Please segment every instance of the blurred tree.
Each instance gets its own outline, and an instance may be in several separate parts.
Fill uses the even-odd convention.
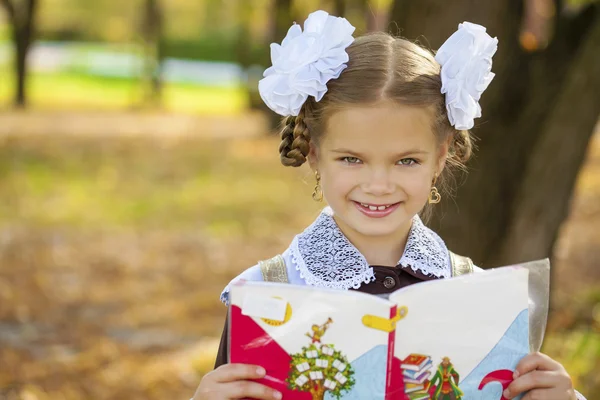
[[[576,13],[556,12],[559,2],[548,1],[543,9],[551,11],[552,29],[538,30],[545,35],[554,32],[546,47],[523,46],[528,24],[521,24],[526,8],[520,1],[501,2],[497,1],[461,0],[442,2],[434,0],[396,0],[391,11],[391,17],[403,30],[403,36],[414,38],[423,34],[432,48],[438,48],[449,35],[456,30],[457,23],[467,20],[486,26],[490,34],[499,38],[499,48],[494,60],[495,78],[482,99],[483,117],[473,131],[481,140],[475,159],[471,162],[469,178],[458,190],[456,202],[446,200],[445,206],[437,209],[436,227],[454,251],[470,255],[479,265],[491,266],[549,256],[561,225],[567,214],[572,191],[600,112],[600,38],[599,3],[589,4]]]
[[[159,105],[161,100],[162,86],[162,68],[164,57],[164,47],[162,38],[164,22],[164,14],[159,0],[145,0],[144,18],[142,24],[142,35],[144,40],[145,56],[145,64],[143,80],[148,83],[148,93],[147,100],[149,104]]]
[[[346,0],[335,0],[335,2],[334,15],[342,17],[345,16],[346,4]],[[367,2],[367,0],[360,0],[362,1]]]
[[[364,4],[365,14],[366,12],[367,30],[370,31],[377,31],[386,30],[386,26],[389,20],[389,10],[393,0],[361,0]]]
[[[257,70],[251,69],[254,61],[252,55],[253,39],[250,30],[253,19],[253,2],[240,2],[237,4],[238,30],[238,38],[236,46],[236,58],[238,63],[246,71],[246,86],[248,97],[248,102],[250,109],[257,109],[267,111],[268,109],[262,101],[258,92],[258,80],[260,77]],[[264,51],[264,60],[260,60],[262,64],[267,65],[268,61],[268,51]]]
[[[330,11],[333,15],[347,18],[356,28],[358,34],[368,31],[373,31],[384,30],[389,18],[388,13],[392,0],[334,0],[323,4],[323,9]]]
[[[360,15],[363,15],[365,29],[370,32],[380,30],[379,21],[381,21],[380,15],[381,7],[378,6],[378,0],[356,0],[354,6],[360,11]]]
[[[27,57],[34,35],[34,26],[35,14],[38,2],[35,0],[21,0],[23,1],[0,0],[0,4],[4,7],[8,14],[12,30],[12,37],[15,49],[15,59],[16,89],[14,101],[15,106],[21,108],[26,106],[26,88],[27,66]]]
[[[248,96],[248,104],[251,109],[263,111],[268,115],[269,127],[269,133],[275,131],[279,125],[281,117],[269,109],[262,100],[258,91],[258,82],[262,77],[264,67],[271,64],[269,43],[280,43],[286,35],[290,25],[290,21],[294,21],[293,16],[293,0],[270,0],[270,7],[268,12],[267,34],[257,42],[251,33],[251,27],[255,21],[257,2],[237,2],[236,17],[238,23],[236,53],[236,60],[246,72],[246,85]]]
[[[272,36],[269,41],[271,43],[273,42],[280,43],[286,35],[290,27],[290,21],[296,21],[293,16],[292,7],[292,0],[274,0],[272,17],[274,18],[273,24],[274,28],[272,31]],[[269,123],[271,130],[275,130],[281,121],[281,117],[276,113],[269,111]],[[263,106],[262,101],[260,101],[260,107],[264,109],[267,106]],[[266,65],[270,65],[270,60],[266,58]]]
[[[292,14],[292,0],[274,0],[273,9],[273,16],[275,20],[273,24],[275,28],[273,32],[273,40],[270,41],[280,43],[287,33],[290,26],[290,21],[294,21]]]

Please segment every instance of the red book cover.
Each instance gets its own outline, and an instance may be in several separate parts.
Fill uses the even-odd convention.
[[[334,396],[388,400],[407,400],[399,360],[394,358],[395,332],[397,322],[402,318],[397,305],[380,298],[357,292],[347,292],[320,290],[308,287],[265,283],[245,282],[231,288],[229,354],[229,362],[261,365],[267,370],[267,376],[259,382],[280,391],[286,400],[323,400],[327,392]]]
[[[419,371],[428,363],[431,361],[431,358],[428,356],[420,354],[411,354],[402,361],[402,368],[410,370]]]

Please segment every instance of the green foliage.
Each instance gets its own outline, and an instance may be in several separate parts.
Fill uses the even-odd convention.
[[[323,387],[325,380],[330,380],[336,383],[335,389],[331,390],[326,388],[325,390],[330,392],[335,398],[340,399],[343,393],[350,390],[356,382],[353,377],[354,372],[345,355],[344,355],[331,344],[319,346],[311,343],[308,347],[303,347],[301,352],[292,355],[290,374],[287,380],[290,388],[302,391],[309,391],[313,382],[318,382],[319,387]],[[296,382],[297,378],[303,375],[308,377],[308,372],[322,371],[323,375],[323,379],[318,381],[309,380],[301,386],[298,386]],[[338,371],[332,364],[337,360],[344,363],[346,367],[343,372]],[[301,372],[296,367],[306,362],[310,367],[307,371]],[[342,384],[335,379],[336,373],[341,373],[347,380]],[[322,346],[326,346],[334,350],[332,355],[323,354]],[[327,361],[327,367],[323,368],[315,364],[318,359]],[[311,351],[317,351],[317,358],[307,357],[307,353]]]
[[[215,0],[200,0],[191,2],[183,0],[160,1],[163,17],[162,40],[165,46],[167,56],[195,59],[222,61],[234,61],[236,57],[236,47],[239,42],[239,31],[241,26],[249,23],[245,19],[249,13],[241,13],[238,2],[223,3]],[[36,36],[37,40],[113,43],[127,43],[140,42],[142,38],[144,0],[136,0],[121,2],[109,0],[82,1],[76,0],[45,0],[39,4],[36,22]],[[249,41],[253,60],[261,60],[269,50],[258,38],[264,37],[270,10],[265,0],[255,0],[250,7],[252,28]],[[0,40],[8,38],[8,26],[2,19],[3,13],[0,7]]]
[[[238,62],[238,47],[239,38],[234,35],[228,35],[217,34],[209,36],[190,39],[169,39],[165,40],[165,56],[186,59],[193,59],[211,61]],[[269,47],[261,43],[253,43],[248,51],[249,53],[248,57],[251,64],[265,65],[265,60],[268,60]]]
[[[0,23],[0,44],[3,42],[9,41],[11,38],[10,29],[8,24],[2,24],[1,20]]]
[[[566,4],[572,6],[582,6],[590,4],[596,3],[599,1],[597,0],[566,0]]]
[[[142,85],[138,80],[106,77],[96,77],[88,76],[78,73],[61,73],[55,74],[31,73],[29,83],[29,96],[31,107],[40,108],[81,110],[91,109],[98,110],[123,110],[142,105],[143,99]],[[164,110],[188,113],[231,115],[239,113],[247,107],[248,98],[245,90],[240,87],[220,88],[180,83],[164,84],[162,106]],[[10,104],[14,94],[13,79],[9,79],[9,84],[0,85],[0,107]],[[0,65],[0,76],[12,76],[12,71],[9,65]]]

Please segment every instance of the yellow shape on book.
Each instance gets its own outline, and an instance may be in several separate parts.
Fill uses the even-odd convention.
[[[279,326],[284,324],[288,322],[291,318],[292,314],[292,310],[291,306],[289,302],[287,302],[286,307],[285,313],[283,321],[281,321],[265,318],[261,318],[262,321],[267,324],[273,326]],[[281,297],[275,296],[272,298],[281,299]]]
[[[406,306],[398,307],[396,316],[390,319],[368,314],[363,316],[362,321],[363,324],[368,327],[386,332],[391,332],[395,330],[397,322],[406,316],[408,312],[408,308]]]

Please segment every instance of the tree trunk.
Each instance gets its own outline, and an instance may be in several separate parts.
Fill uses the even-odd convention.
[[[145,44],[145,80],[148,84],[148,94],[147,99],[149,103],[156,106],[160,104],[162,96],[162,66],[164,58],[164,48],[162,38],[163,15],[159,0],[146,0],[145,7],[145,17],[143,23],[143,29]]]
[[[312,396],[312,400],[323,400],[324,398],[325,393],[326,389],[324,388],[323,383],[319,383],[315,384],[316,387],[312,390],[310,392]]]
[[[252,38],[250,32],[250,27],[253,22],[252,17],[253,4],[249,1],[245,1],[237,3],[238,25],[238,38],[236,48],[237,63],[245,70],[245,83],[248,104],[251,110],[261,110],[266,112],[270,111],[264,104],[258,92],[258,80],[262,77],[261,72],[252,67],[254,61],[252,58]],[[269,47],[267,43],[261,43],[264,49],[264,57],[261,64],[267,65],[269,62]]]
[[[515,210],[507,229],[505,242],[499,254],[512,254],[516,259],[523,260],[531,259],[541,254],[550,254],[561,223],[568,215],[568,207],[578,172],[585,158],[586,150],[594,130],[600,108],[600,80],[598,76],[600,65],[600,22],[597,18],[573,59],[564,79],[563,87],[551,108],[548,116],[541,127],[542,134],[538,141],[536,151],[532,153],[522,181],[516,193],[515,203],[519,205]]]
[[[337,17],[343,17],[345,16],[346,8],[346,0],[335,0],[334,15]]]
[[[257,72],[256,68],[250,68],[255,60],[251,59],[251,39],[249,35],[249,28],[252,23],[251,14],[253,5],[251,1],[240,1],[237,6],[238,16],[240,23],[239,29],[237,51],[237,60],[241,67],[245,69],[246,73],[246,85],[248,97],[248,101],[250,109],[264,111],[268,117],[268,130],[266,133],[270,134],[276,131],[281,121],[281,116],[275,113],[266,106],[262,100],[258,91],[258,82],[262,77],[262,70]],[[269,33],[266,39],[266,43],[261,43],[265,51],[261,53],[259,63],[265,68],[271,64],[269,43],[279,43],[283,40],[293,21],[292,10],[292,0],[272,0],[272,4],[268,31]]]
[[[28,73],[27,57],[34,35],[34,26],[35,14],[37,7],[37,0],[27,0],[23,3],[19,3],[14,3],[9,0],[0,0],[0,5],[4,6],[8,14],[12,29],[12,37],[15,50],[15,63],[16,89],[14,99],[14,105],[18,108],[24,108],[27,104],[26,87],[27,71]],[[20,4],[20,8],[16,6]]]
[[[272,17],[274,18],[273,24],[274,28],[272,31],[273,35],[270,39],[270,43],[274,42],[279,43],[283,40],[293,22],[299,23],[303,22],[294,20],[292,13],[292,0],[274,0]],[[269,133],[275,132],[281,121],[281,116],[280,116],[272,111],[260,100],[260,108],[268,111],[267,112],[269,117]],[[269,54],[269,58],[266,58],[266,65],[270,65],[270,51]]]
[[[274,37],[272,42],[280,43],[285,36],[288,30],[291,25],[292,17],[292,0],[274,0],[274,11],[273,15],[275,19],[275,24]]]
[[[27,56],[30,46],[30,44],[23,33],[16,33],[18,28],[12,28],[16,30],[13,38],[16,51],[15,60],[16,84],[16,91],[14,101],[15,108],[24,108],[26,105],[26,92],[27,60]]]
[[[546,50],[536,53],[527,53],[518,45],[522,14],[521,1],[513,0],[507,2],[468,0],[441,2],[434,0],[398,0],[393,5],[391,16],[407,38],[426,37],[424,45],[436,49],[452,34],[468,14],[470,21],[486,26],[490,35],[499,37],[499,48],[494,60],[495,79],[482,97],[483,118],[477,120],[473,132],[480,140],[465,183],[458,188],[456,201],[445,201],[437,210],[433,224],[452,250],[472,257],[479,265],[487,267],[549,256],[561,225],[566,216],[575,181],[600,112],[600,78],[597,72],[600,64],[598,6],[589,6],[577,16],[556,15],[554,35]]]

